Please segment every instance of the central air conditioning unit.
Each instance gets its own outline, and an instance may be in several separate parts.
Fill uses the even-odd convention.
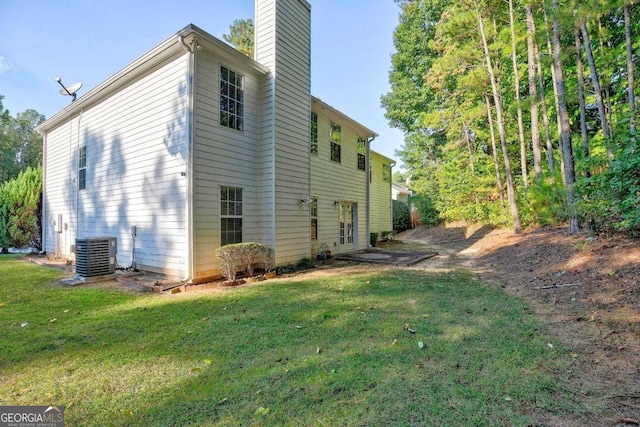
[[[91,277],[115,274],[117,247],[117,241],[115,237],[97,237],[95,238],[76,238],[76,275],[83,277]]]

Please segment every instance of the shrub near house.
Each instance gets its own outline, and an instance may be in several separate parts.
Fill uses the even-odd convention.
[[[216,260],[222,275],[229,281],[234,282],[238,272],[243,272],[249,277],[253,276],[255,264],[260,264],[265,272],[272,270],[273,266],[273,249],[263,244],[254,242],[247,242],[243,243],[233,244],[223,246],[215,250]]]
[[[42,184],[42,167],[34,169],[29,167],[16,178],[1,185],[0,190],[0,244],[3,253],[7,253],[9,247],[22,248],[30,246],[40,250],[40,214],[39,207]]]
[[[410,214],[409,209],[407,204],[401,201],[393,200],[393,231],[397,232],[401,232],[406,230],[410,228]]]

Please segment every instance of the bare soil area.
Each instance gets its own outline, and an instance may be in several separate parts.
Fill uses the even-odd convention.
[[[509,292],[529,301],[535,312],[551,331],[569,350],[570,370],[562,375],[567,380],[564,386],[588,407],[593,414],[592,420],[568,416],[553,420],[541,420],[542,425],[591,426],[611,426],[640,425],[640,240],[617,237],[593,237],[586,234],[567,235],[565,228],[545,228],[529,230],[515,237],[511,231],[457,224],[426,229],[421,227],[400,234],[395,238],[412,249],[411,245],[426,245],[429,249],[439,252],[438,256],[416,264],[413,268],[441,271],[452,269],[466,269],[476,274],[483,280],[499,284]]]

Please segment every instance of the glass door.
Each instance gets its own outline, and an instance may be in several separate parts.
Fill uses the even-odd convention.
[[[346,248],[354,249],[356,248],[355,229],[355,204],[341,201],[340,206],[339,241],[340,245]]]

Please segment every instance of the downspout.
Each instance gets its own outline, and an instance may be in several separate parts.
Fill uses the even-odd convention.
[[[389,228],[393,233],[393,203],[392,199],[393,173],[393,168],[396,164],[396,161],[392,161],[389,166],[390,179],[389,186],[389,196],[388,200],[390,201],[390,228]]]
[[[307,151],[308,157],[308,163],[307,168],[308,172],[308,180],[307,182],[309,191],[308,195],[308,199],[310,202],[312,195],[312,187],[311,189],[312,175],[311,167],[312,159],[310,147]],[[309,229],[308,237],[309,236],[308,243],[309,241],[308,251],[309,257],[314,258],[312,253],[313,243],[312,239],[310,238],[311,234]],[[310,88],[309,89],[309,124],[311,123],[312,103]],[[308,204],[309,209],[308,210],[309,214],[307,223],[310,228],[311,220],[311,213],[310,204]],[[306,141],[311,141],[311,125],[309,125],[309,133]],[[316,228],[316,238],[317,236],[317,226]]]
[[[371,135],[367,138],[366,145],[365,172],[366,192],[366,224],[365,228],[367,247],[371,247],[370,214],[370,201],[371,197],[370,192],[370,178],[371,174],[370,167],[370,145],[376,137],[375,135]]]
[[[194,138],[193,123],[194,119],[195,63],[195,51],[194,47],[199,48],[196,39],[192,39],[191,44],[186,44],[184,36],[180,36],[179,41],[185,51],[189,53],[189,58],[187,74],[187,96],[188,100],[187,105],[188,110],[186,116],[187,136],[186,177],[187,181],[186,186],[186,213],[187,217],[186,232],[187,252],[186,257],[187,263],[186,274],[182,281],[190,284],[195,276],[194,267],[193,208],[193,200],[192,202],[193,193]]]
[[[77,135],[77,143],[75,156],[76,158],[76,164],[77,166],[75,174],[75,179],[72,181],[75,182],[76,199],[75,216],[76,218],[75,236],[77,239],[79,232],[78,234],[79,226],[79,218],[80,214],[79,209],[79,184],[77,180],[79,172],[79,150],[81,141],[80,136],[81,123],[83,114],[83,108],[78,116]],[[66,241],[67,235],[65,232],[65,243],[69,243]],[[60,227],[63,227],[63,224],[60,224]],[[74,246],[75,244],[75,238],[74,241]]]
[[[46,190],[46,173],[45,173],[47,162],[47,132],[39,132],[43,139],[43,163],[41,196],[42,200],[41,225],[42,229],[41,236],[41,249],[40,254],[46,253],[46,236],[49,229],[44,227],[49,223],[46,214],[46,202],[45,198]]]

